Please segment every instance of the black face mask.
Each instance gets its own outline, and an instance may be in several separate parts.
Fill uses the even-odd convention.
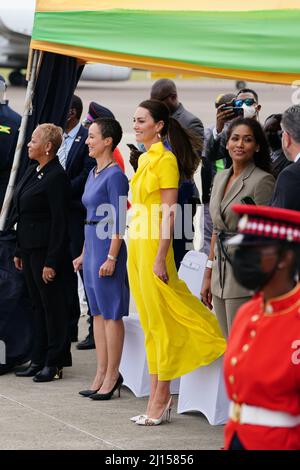
[[[236,280],[240,285],[252,291],[259,291],[270,281],[277,269],[281,257],[281,253],[279,250],[277,262],[271,271],[265,272],[261,271],[261,254],[259,250],[252,249],[250,250],[243,247],[237,249],[233,257],[232,264],[233,273]]]

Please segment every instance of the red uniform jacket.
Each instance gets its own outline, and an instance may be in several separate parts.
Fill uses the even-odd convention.
[[[255,295],[253,299],[242,306],[236,316],[230,336],[224,362],[224,372],[228,396],[231,400],[240,404],[245,404],[288,413],[292,415],[300,415],[300,283],[292,291],[280,297],[269,300],[265,305],[261,294]],[[229,447],[232,438],[235,432],[246,449],[278,449],[282,450],[295,449],[300,449],[300,426],[289,428],[284,428],[242,424],[229,420],[225,429],[225,448]]]
[[[117,147],[116,147],[114,151],[113,152],[113,157],[115,158],[116,162],[119,166],[123,172],[124,174],[125,172],[125,166],[123,157],[121,153]]]

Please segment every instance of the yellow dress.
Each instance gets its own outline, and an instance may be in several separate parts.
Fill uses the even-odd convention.
[[[166,259],[166,263],[169,280],[168,285],[161,281],[153,272],[153,268],[159,245],[159,227],[161,219],[160,207],[161,201],[160,189],[178,188],[179,174],[176,157],[159,142],[152,145],[150,149],[140,157],[138,169],[131,181],[132,197],[132,218],[130,222],[129,239],[128,269],[131,292],[135,300],[145,338],[145,344],[149,373],[158,375],[158,380],[170,380],[183,375],[199,367],[211,363],[224,353],[226,344],[215,316],[188,289],[185,283],[179,279],[175,265],[172,244],[170,244]]]

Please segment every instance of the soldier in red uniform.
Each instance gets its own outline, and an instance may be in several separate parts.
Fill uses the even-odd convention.
[[[255,291],[253,298],[241,307],[234,321],[224,362],[224,370],[227,392],[231,402],[228,422],[225,429],[225,448],[231,450],[300,450],[300,284],[297,280],[299,271],[300,257],[300,212],[290,210],[250,205],[235,205],[232,210],[241,215],[237,235],[227,242],[226,251],[230,253],[235,277],[245,287]]]

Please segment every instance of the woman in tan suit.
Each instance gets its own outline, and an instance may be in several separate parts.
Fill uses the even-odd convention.
[[[226,147],[233,162],[232,167],[220,172],[215,176],[210,203],[210,211],[214,227],[213,235],[211,241],[211,247],[204,278],[201,294],[203,303],[211,309],[213,305],[224,336],[228,336],[235,314],[239,307],[251,297],[251,292],[240,286],[233,276],[231,266],[221,248],[221,242],[237,231],[238,215],[232,212],[231,207],[234,204],[253,201],[257,205],[267,205],[273,192],[275,178],[270,174],[271,162],[267,142],[262,128],[256,120],[245,118],[236,118],[228,129],[227,145]],[[230,248],[226,247],[226,254],[230,257]]]

